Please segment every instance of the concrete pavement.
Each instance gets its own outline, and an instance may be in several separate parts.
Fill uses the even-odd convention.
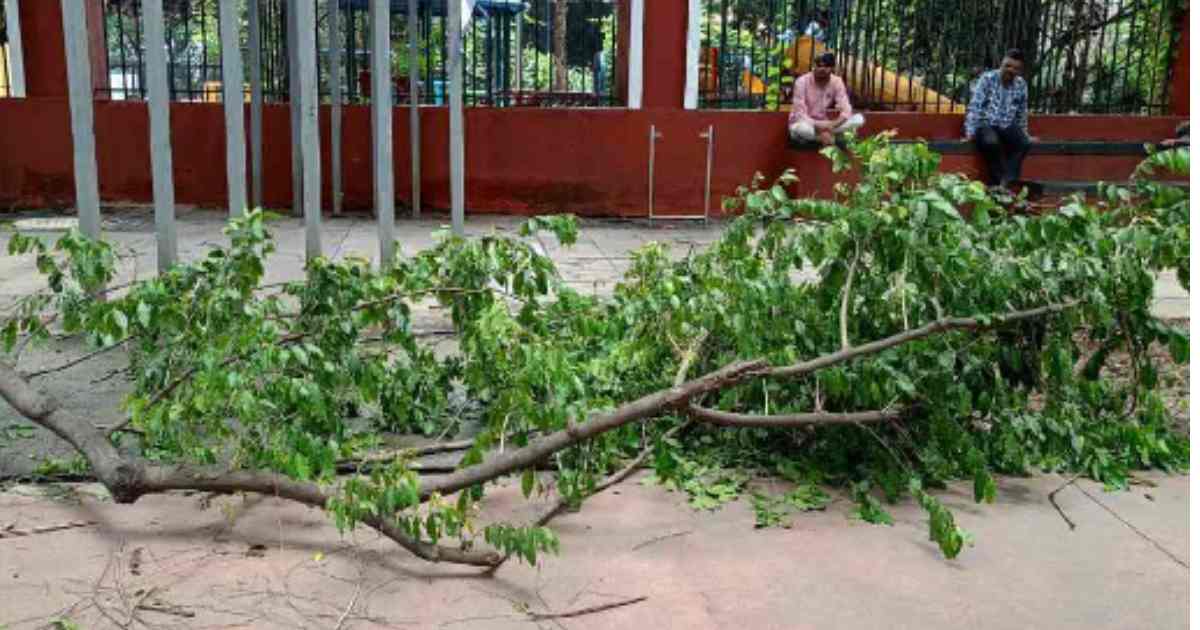
[[[425,564],[365,529],[342,538],[320,512],[263,496],[205,499],[198,495],[151,496],[131,506],[113,505],[95,485],[58,489],[14,487],[0,494],[0,627],[33,628],[62,616],[87,629],[128,626],[266,628],[750,628],[1186,628],[1188,623],[1189,477],[1143,474],[1146,483],[1129,492],[1109,493],[1087,481],[1060,491],[1057,502],[1078,527],[1072,532],[1045,497],[1064,481],[1056,475],[1002,480],[996,505],[975,505],[968,486],[955,486],[940,495],[977,542],[955,561],[946,561],[927,538],[925,513],[909,502],[893,507],[894,527],[874,526],[849,520],[850,502],[841,496],[823,512],[797,515],[790,529],[756,530],[749,502],[742,499],[714,513],[695,513],[681,496],[631,480],[591,499],[580,513],[562,515],[553,522],[564,549],[533,568],[513,562],[488,579],[466,569]],[[615,221],[585,221],[578,245],[566,250],[544,237],[538,242],[579,290],[607,292],[629,264],[629,251],[652,239],[667,243],[676,254],[715,240],[719,228],[675,223],[663,227]],[[107,237],[130,253],[121,265],[121,281],[154,272],[153,225],[148,211],[123,210],[107,219]],[[77,410],[111,409],[125,391],[118,378],[105,380],[107,366],[95,364],[50,387]],[[325,219],[324,248],[331,256],[378,256],[374,225],[368,218]],[[279,248],[268,262],[268,283],[301,277],[303,267],[304,229],[296,218],[270,222]],[[223,215],[190,211],[179,218],[181,256],[195,259],[219,241]],[[0,306],[41,284],[28,261],[0,256]],[[525,522],[538,508],[521,500],[516,484],[509,481],[484,504],[485,518]],[[443,220],[398,221],[397,236],[402,256],[432,244],[430,234]],[[1187,316],[1187,294],[1166,276],[1159,281],[1156,312],[1171,317]],[[531,620],[525,611],[563,613],[640,597],[645,601],[582,616]],[[0,473],[36,445],[57,449],[49,438],[0,446]],[[516,230],[518,219],[484,216],[469,219],[469,231]],[[53,350],[29,356],[29,368],[63,361]],[[11,532],[73,524],[70,528],[18,537]],[[0,410],[0,430],[20,423],[7,408]]]

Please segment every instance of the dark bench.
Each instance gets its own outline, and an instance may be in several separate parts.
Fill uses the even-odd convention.
[[[1146,156],[1145,143],[1139,142],[1083,141],[1041,141],[1031,148],[1029,155],[1079,155],[1098,156],[1129,155]],[[939,140],[926,142],[930,149],[943,154],[969,154],[978,152],[974,144],[955,140]],[[789,138],[788,145],[790,150],[801,151],[816,151],[821,147],[818,143],[797,141]],[[914,144],[915,140],[895,140],[894,144]]]
[[[1087,156],[1146,156],[1146,143],[1122,141],[1051,141],[1039,141],[1032,146],[1029,155]],[[1031,200],[1047,196],[1060,197],[1076,193],[1083,193],[1090,196],[1098,194],[1099,182],[1070,180],[1038,180],[1024,180],[1019,184],[1028,188]],[[957,140],[937,140],[926,142],[930,149],[938,153],[948,155],[968,155],[978,153],[974,144]],[[789,138],[789,149],[796,151],[817,151],[821,146],[814,142],[799,142]],[[916,144],[916,140],[895,140],[894,144]],[[1171,181],[1171,185],[1187,187],[1185,183]]]

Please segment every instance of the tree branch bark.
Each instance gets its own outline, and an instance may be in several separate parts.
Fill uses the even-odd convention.
[[[87,459],[100,482],[107,488],[117,503],[132,503],[142,496],[177,490],[194,490],[224,494],[251,492],[283,498],[322,509],[333,495],[315,483],[299,481],[273,472],[229,470],[214,466],[158,465],[138,457],[121,455],[103,432],[83,419],[60,409],[57,403],[7,366],[0,366],[0,396],[28,419],[50,430],[70,444]],[[362,521],[418,557],[435,562],[449,562],[478,566],[492,566],[500,561],[499,553],[492,551],[469,551],[439,546],[412,538],[392,521],[382,517],[370,517]]]
[[[900,419],[904,414],[904,410],[880,410],[845,413],[817,412],[773,415],[766,416],[735,413],[706,408],[694,404],[689,407],[688,412],[695,421],[727,427],[786,428],[814,425],[855,424],[881,422]]]

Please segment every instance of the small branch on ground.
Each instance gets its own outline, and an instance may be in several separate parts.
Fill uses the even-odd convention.
[[[687,530],[667,534],[655,537],[640,543],[631,548],[631,552],[636,551],[643,548],[662,541],[678,537],[689,535],[694,532]]]
[[[27,529],[19,529],[15,527],[15,523],[0,528],[0,539],[25,537],[79,528],[88,527],[96,524],[96,521],[72,521],[54,525],[41,526]]]
[[[638,603],[647,600],[648,596],[642,596],[611,603],[587,607],[560,613],[536,613],[532,612],[526,613],[531,620],[538,621],[578,617],[605,611]]]
[[[1072,531],[1076,528],[1076,524],[1070,519],[1056,501],[1056,495],[1062,490],[1068,486],[1074,484],[1080,475],[1075,474],[1062,484],[1048,494],[1048,500],[1056,510]]]

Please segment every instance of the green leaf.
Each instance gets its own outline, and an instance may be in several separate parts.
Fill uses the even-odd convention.
[[[149,305],[144,302],[139,301],[136,308],[137,318],[142,327],[149,328],[151,320],[151,309]]]
[[[521,483],[522,493],[525,498],[529,498],[532,493],[536,482],[536,472],[532,469],[527,469],[522,475]]]
[[[994,478],[990,475],[986,469],[981,467],[977,469],[974,475],[974,499],[976,503],[984,502],[989,503],[994,503],[996,496],[997,487]]]

